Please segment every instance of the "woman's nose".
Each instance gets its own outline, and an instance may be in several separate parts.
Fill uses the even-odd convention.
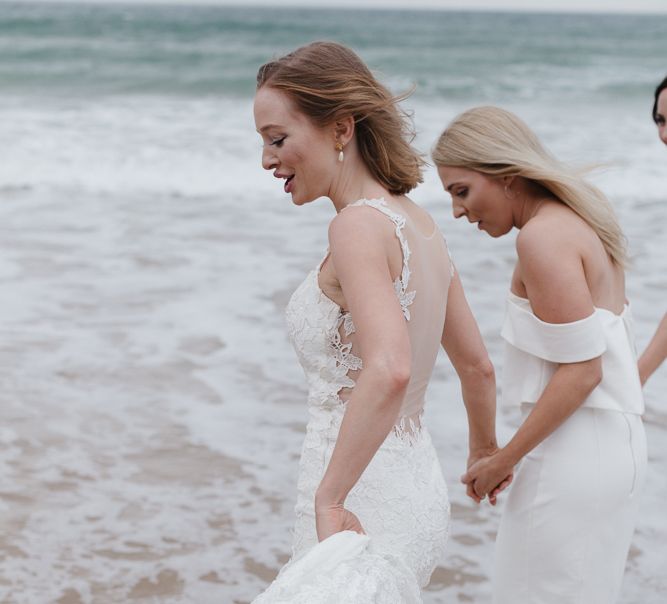
[[[268,147],[264,145],[262,152],[262,167],[267,170],[274,169],[278,164],[277,159],[273,151]]]
[[[667,125],[662,125],[664,126],[659,127],[659,136],[662,142],[667,145]]]
[[[462,217],[465,216],[466,212],[464,208],[459,204],[455,202],[453,202],[452,206],[452,210],[454,218],[457,219]]]

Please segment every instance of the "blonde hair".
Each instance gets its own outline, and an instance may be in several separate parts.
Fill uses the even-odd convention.
[[[257,89],[266,85],[286,93],[301,111],[317,126],[324,127],[351,115],[355,122],[355,137],[362,158],[374,178],[393,194],[406,194],[423,181],[422,168],[425,163],[420,153],[410,145],[415,136],[409,117],[397,104],[409,95],[394,96],[377,80],[359,57],[345,46],[332,42],[313,42],[259,68],[257,76]]]
[[[550,154],[526,124],[511,112],[492,106],[472,108],[455,118],[442,133],[432,151],[433,160],[437,166],[459,167],[469,169],[495,177],[520,176],[544,188],[558,200],[568,206],[590,225],[600,239],[613,262],[621,266],[627,266],[626,241],[610,203],[602,192],[583,178],[580,172],[566,166]]]

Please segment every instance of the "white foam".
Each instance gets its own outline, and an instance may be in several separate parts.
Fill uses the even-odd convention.
[[[160,602],[248,601],[267,579],[253,564],[277,570],[289,548],[297,464],[306,414],[304,378],[286,338],[282,311],[288,295],[326,250],[326,228],[334,209],[324,200],[296,209],[277,181],[260,167],[260,139],[254,131],[250,100],[107,99],[103,103],[80,101],[1,103],[0,136],[3,140],[0,258],[2,427],[0,433],[1,511],[9,521],[4,540],[22,552],[2,559],[0,597],[17,604],[55,601],[67,587],[77,591],[83,602],[127,601],[132,591],[163,581],[172,586]],[[578,105],[544,108],[527,104],[513,106],[558,155],[585,161],[619,161],[620,166],[597,177],[616,205],[638,261],[627,282],[642,346],[664,310],[664,151],[639,107],[629,102],[622,110]],[[458,481],[465,464],[465,417],[451,367],[441,358],[431,389],[427,417],[456,506],[452,539],[444,565],[488,579],[499,510],[483,507],[468,521],[461,512],[471,508]],[[514,256],[512,237],[496,241],[451,218],[451,205],[431,168],[413,197],[432,212],[445,233],[494,362],[501,369],[499,329]],[[659,470],[667,463],[661,395],[667,384],[664,370],[647,387],[649,409],[663,420],[649,426],[652,462],[636,543],[642,554],[628,569],[625,602],[650,599],[663,588],[658,577],[666,531],[661,514],[665,485]],[[445,122],[467,106],[415,97],[419,147],[428,150]],[[452,601],[463,594],[481,601],[490,596],[487,579],[426,592],[425,602]],[[517,420],[501,414],[499,432],[506,439]]]

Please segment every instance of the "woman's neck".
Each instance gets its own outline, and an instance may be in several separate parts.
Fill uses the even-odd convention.
[[[361,158],[352,156],[345,158],[339,174],[331,186],[328,196],[331,200],[337,212],[339,212],[350,204],[362,199],[370,199],[387,198],[392,196],[387,189],[380,184],[371,174]]]

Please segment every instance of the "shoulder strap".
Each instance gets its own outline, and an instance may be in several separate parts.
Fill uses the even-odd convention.
[[[403,257],[403,265],[401,275],[399,276],[402,293],[406,293],[410,276],[409,259],[411,254],[409,245],[402,231],[405,225],[406,220],[403,215],[390,209],[384,199],[361,199],[349,205],[346,208],[358,206],[367,206],[372,207],[379,211],[389,218],[395,225],[395,233],[400,243]],[[409,311],[406,316],[409,318]],[[414,291],[412,297],[414,299]]]

